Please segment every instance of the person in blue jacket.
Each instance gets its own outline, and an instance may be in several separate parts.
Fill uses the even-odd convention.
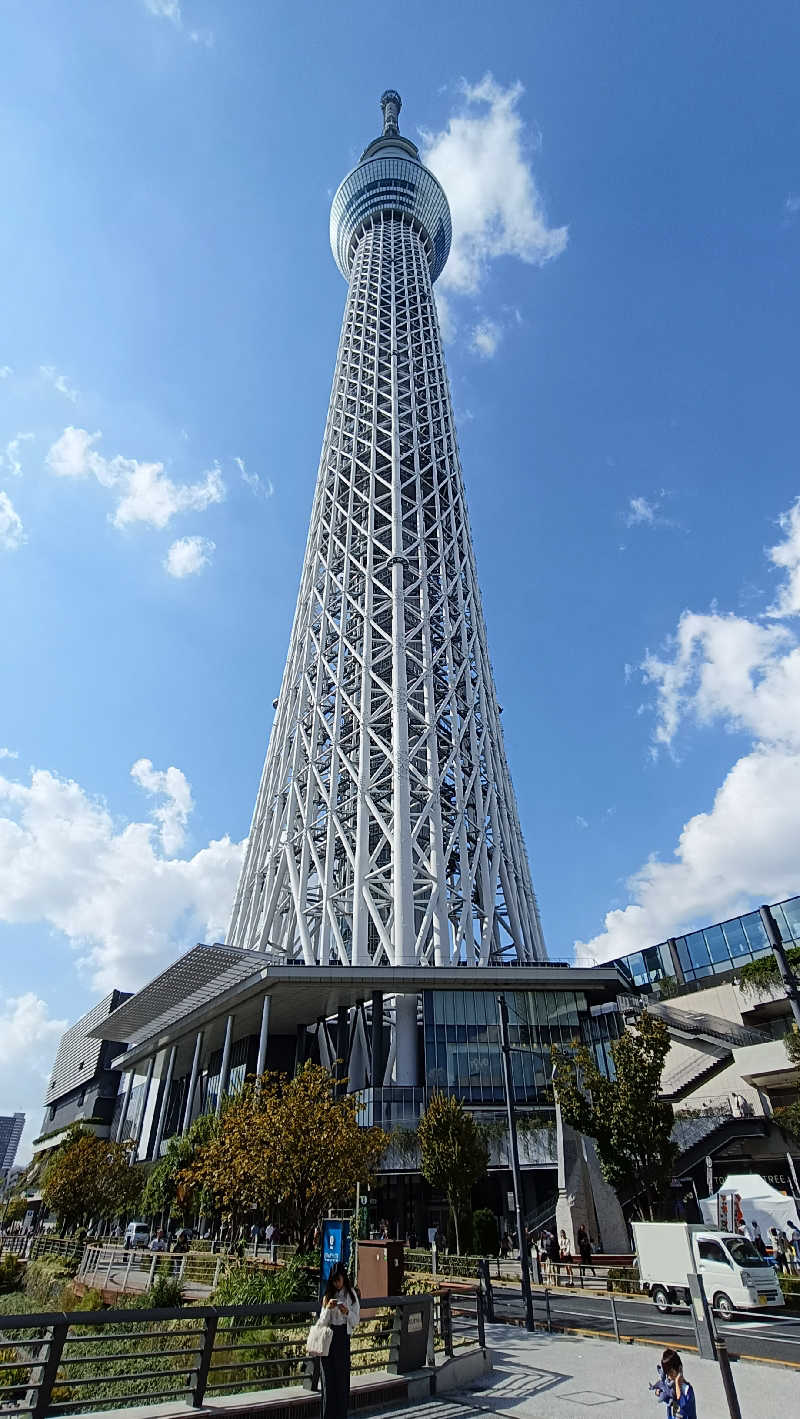
[[[651,1387],[658,1400],[666,1404],[668,1416],[677,1416],[681,1419],[697,1419],[696,1403],[693,1388],[684,1376],[681,1357],[675,1350],[667,1348],[663,1353],[659,1367],[659,1381]]]

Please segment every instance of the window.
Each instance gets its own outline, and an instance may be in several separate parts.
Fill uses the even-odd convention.
[[[720,1244],[714,1241],[706,1240],[701,1240],[698,1244],[698,1252],[701,1260],[722,1264],[731,1267],[732,1264]]]
[[[749,1239],[741,1237],[737,1237],[727,1240],[728,1251],[737,1265],[742,1267],[749,1266],[763,1267],[765,1262]]]

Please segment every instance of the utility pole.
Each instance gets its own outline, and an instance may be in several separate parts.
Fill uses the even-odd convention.
[[[509,1041],[509,1020],[507,1002],[504,994],[499,994],[497,998],[500,1026],[504,1084],[506,1100],[516,1221],[520,1255],[522,1290],[525,1307],[526,1329],[532,1332],[534,1328],[533,1306],[526,1230],[524,1224],[522,1206],[522,1192],[511,1064],[511,1049]]]
[[[790,968],[778,927],[770,907],[763,904],[760,908],[760,915],[780,974],[796,1027],[800,1030],[800,995],[797,979]]]

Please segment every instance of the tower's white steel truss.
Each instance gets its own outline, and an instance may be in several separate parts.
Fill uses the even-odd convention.
[[[384,95],[385,129],[334,198],[331,242],[349,285],[299,595],[284,675],[227,942],[312,964],[479,964],[547,958],[504,745],[484,623],[433,287],[449,250],[449,214],[441,188],[397,129],[398,96]]]

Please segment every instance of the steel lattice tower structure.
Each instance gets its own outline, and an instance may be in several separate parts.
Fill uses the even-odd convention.
[[[401,97],[390,89],[381,98],[384,126],[332,199],[330,234],[334,258],[349,284],[299,594],[286,665],[228,935],[228,943],[315,965],[410,965],[530,963],[547,958],[500,725],[433,289],[450,252],[451,226],[446,194],[397,125]],[[417,997],[397,999],[397,1079],[409,1073]]]

